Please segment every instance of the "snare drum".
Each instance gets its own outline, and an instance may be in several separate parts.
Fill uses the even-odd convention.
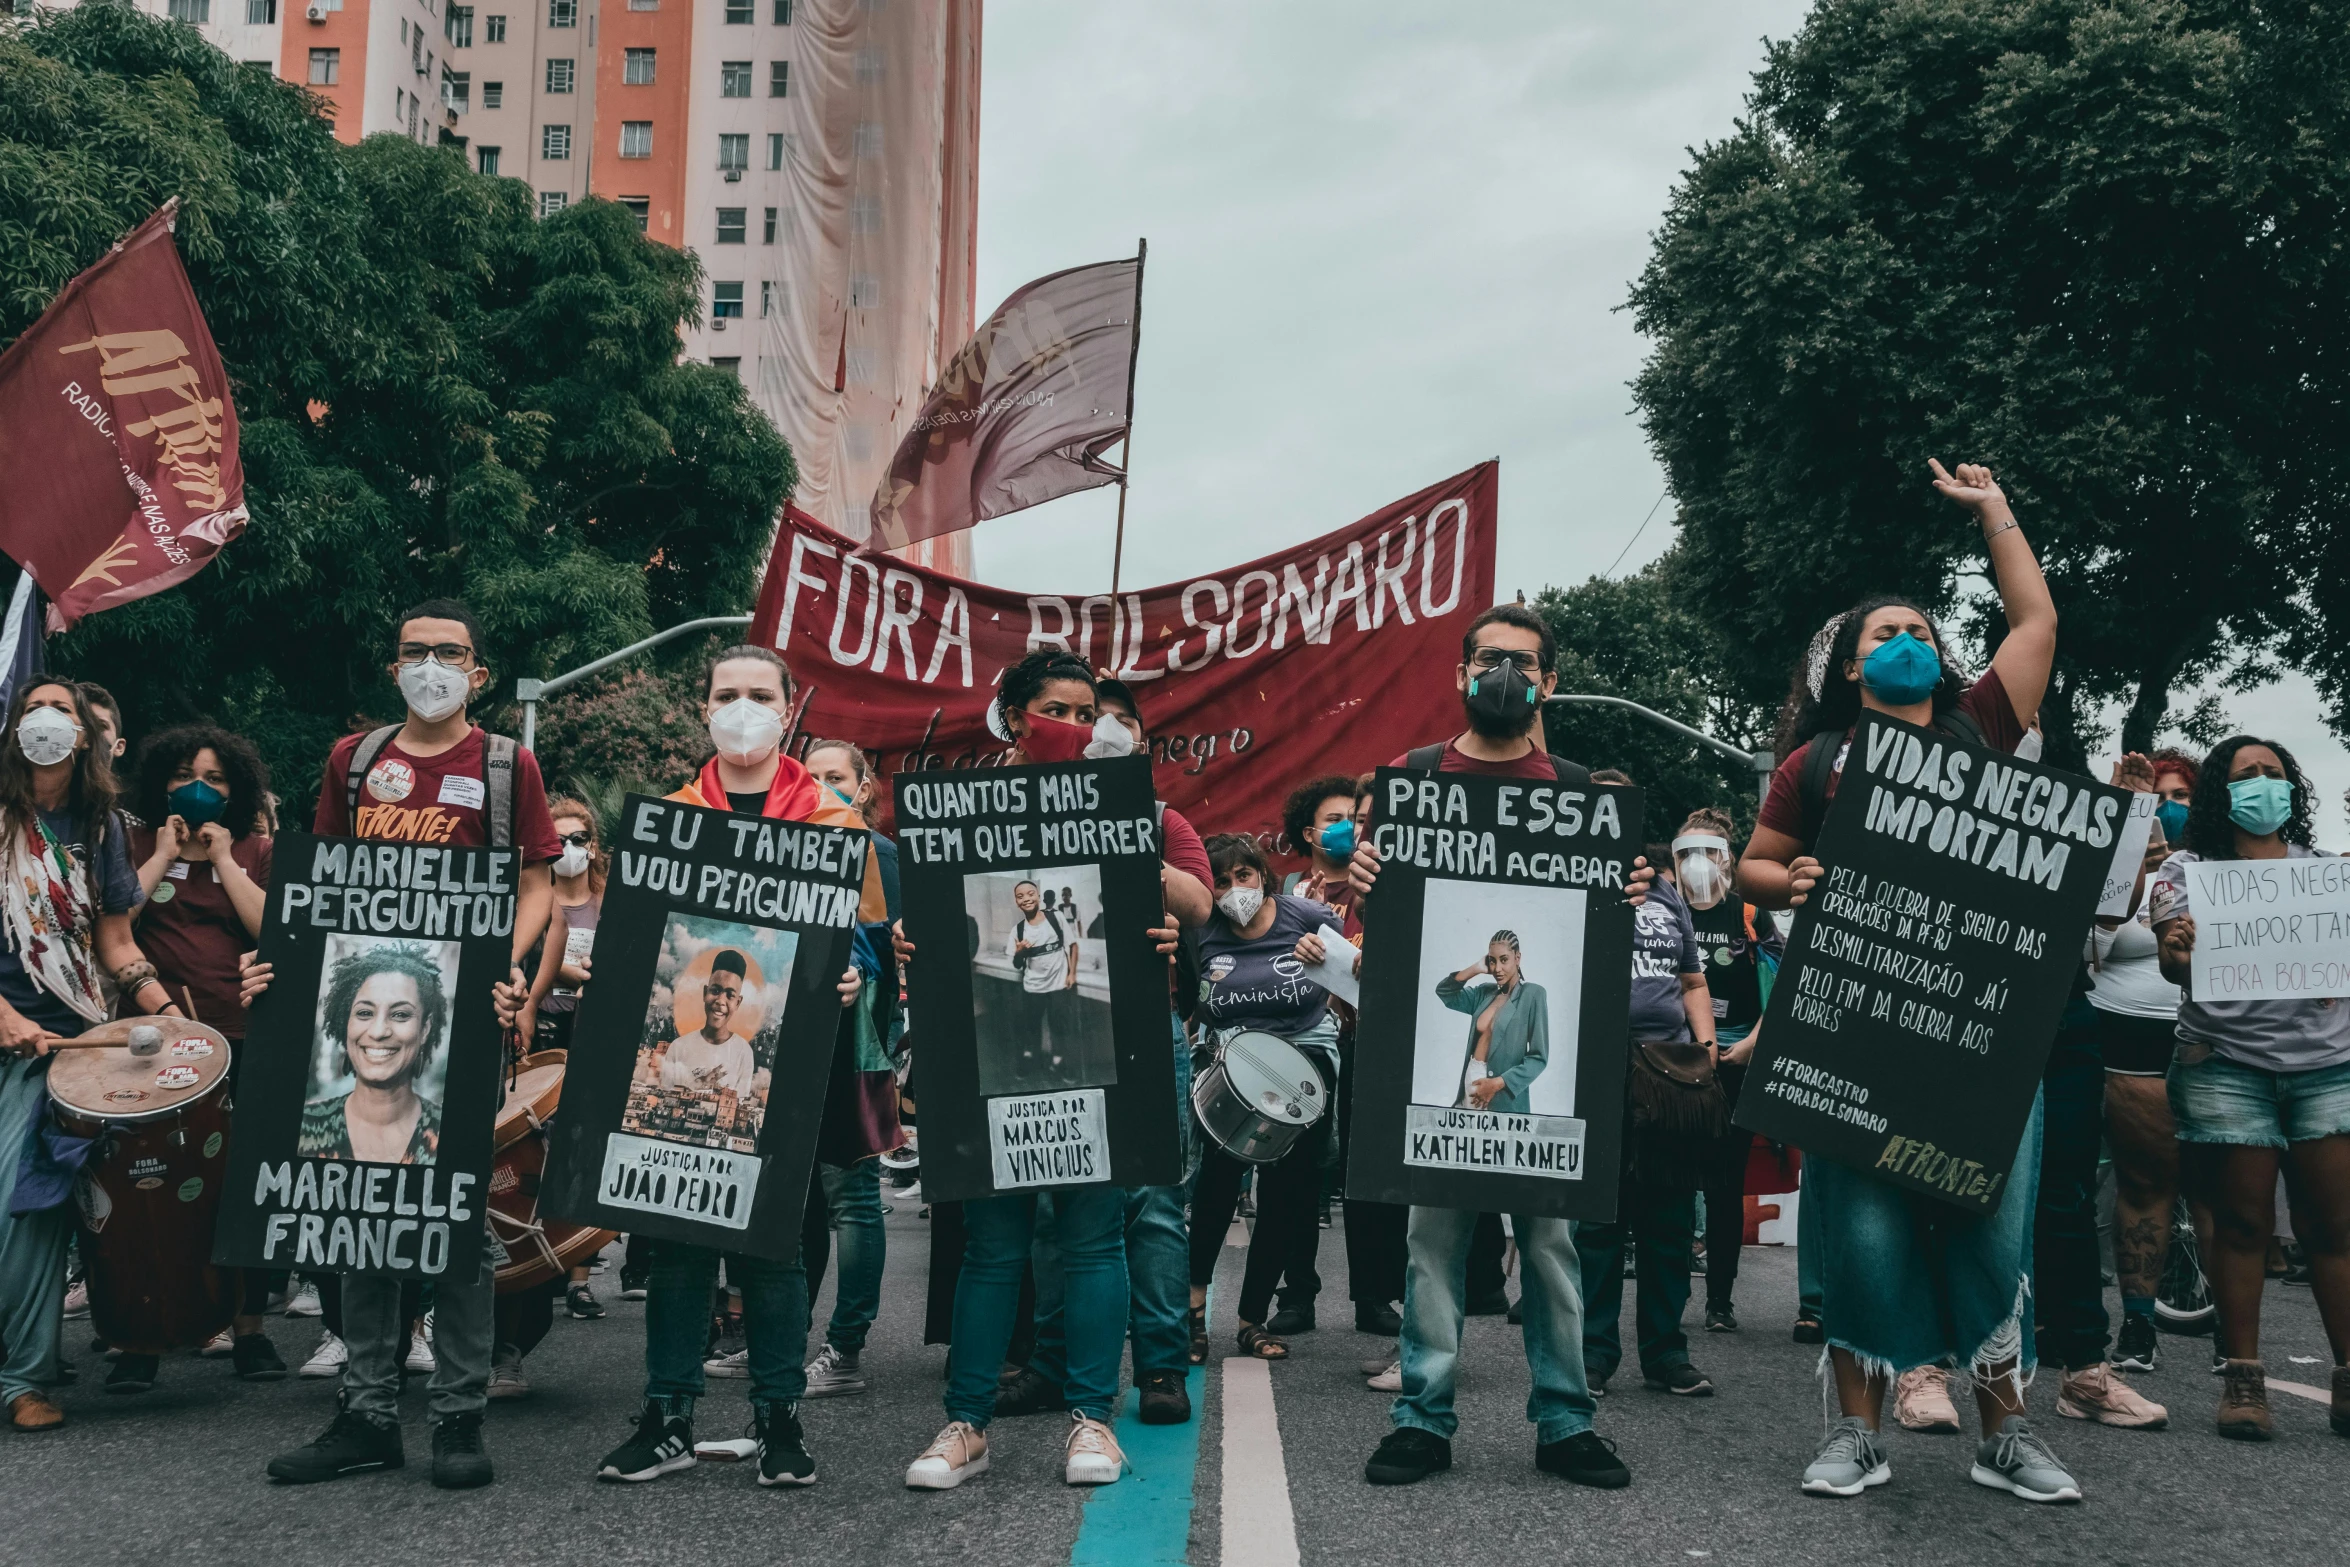
[[[47,1076],[52,1116],[64,1132],[98,1139],[79,1194],[93,1329],[114,1346],[143,1355],[207,1342],[230,1323],[241,1295],[238,1272],[211,1266],[213,1232],[227,1167],[229,1041],[219,1031],[194,1021],[155,1016],[117,1020],[89,1030],[81,1038],[107,1040],[115,1048],[82,1048],[55,1052]],[[143,1023],[160,1029],[164,1045],[157,1056],[133,1056],[127,1047],[130,1031]]]
[[[491,1232],[504,1247],[508,1258],[495,1272],[497,1293],[522,1292],[563,1276],[608,1245],[617,1232],[587,1228],[538,1214],[538,1202],[547,1156],[545,1126],[558,1107],[567,1056],[563,1051],[544,1051],[523,1058],[497,1118],[494,1142],[497,1149],[489,1183],[488,1216]]]
[[[1275,1034],[1242,1030],[1221,1042],[1214,1063],[1192,1082],[1192,1105],[1208,1136],[1233,1157],[1250,1163],[1267,1164],[1279,1160],[1327,1110],[1328,1094],[1319,1068],[1304,1051]]]

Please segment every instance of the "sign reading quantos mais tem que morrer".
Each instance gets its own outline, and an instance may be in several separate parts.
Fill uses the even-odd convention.
[[[2130,801],[2125,791],[1864,712],[1813,853],[1825,869],[1796,918],[1735,1117],[1737,1124],[1974,1212],[1999,1206],[2056,1028],[2079,969],[2078,953]]]

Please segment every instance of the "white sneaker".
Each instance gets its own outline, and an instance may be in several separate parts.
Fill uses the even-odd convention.
[[[316,1317],[323,1314],[316,1285],[305,1278],[298,1290],[288,1299],[284,1307],[284,1315],[291,1317]]]
[[[1126,1460],[1109,1426],[1073,1410],[1071,1427],[1066,1446],[1065,1481],[1071,1485],[1100,1485],[1117,1482],[1122,1476]]]
[[[522,1368],[520,1354],[507,1346],[498,1346],[484,1396],[493,1400],[513,1400],[527,1397],[531,1390]]]
[[[1368,1379],[1367,1386],[1369,1390],[1385,1393],[1401,1393],[1402,1387],[1399,1357],[1377,1374]]]
[[[222,1330],[207,1342],[197,1353],[200,1358],[226,1358],[234,1355],[234,1333],[233,1326]]]
[[[64,1301],[63,1315],[66,1320],[84,1320],[90,1316],[90,1303],[86,1282],[77,1281],[67,1290]]]
[[[412,1373],[432,1373],[436,1368],[436,1362],[427,1331],[419,1330],[413,1334],[404,1363],[405,1370]]]
[[[340,1377],[348,1361],[348,1346],[337,1336],[330,1332],[325,1334],[315,1352],[299,1369],[299,1376],[306,1378]]]
[[[748,1378],[749,1351],[745,1349],[727,1355],[705,1359],[704,1368],[706,1376],[733,1378]]]
[[[968,1478],[986,1471],[989,1463],[986,1438],[983,1432],[961,1421],[949,1423],[907,1470],[905,1480],[907,1488],[941,1490],[956,1488]]]

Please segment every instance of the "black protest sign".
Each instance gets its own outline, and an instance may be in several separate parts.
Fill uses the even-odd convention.
[[[2130,803],[2127,792],[1864,711],[1813,852],[1825,870],[1797,913],[1735,1118],[1738,1125],[1980,1214],[1998,1208],[2078,963],[2078,954]]]
[[[479,1265],[504,1052],[491,991],[510,969],[520,861],[512,849],[387,844],[290,832],[278,836],[258,955],[273,967],[272,985],[251,1009],[238,1083],[230,1168],[215,1235],[215,1262],[229,1266],[471,1280]]]
[[[1369,1200],[1557,1217],[1609,1219],[1617,1209],[1634,917],[1625,890],[1641,847],[1643,796],[1637,788],[1382,769],[1375,780],[1371,842],[1383,858],[1374,893],[1366,902],[1348,1191]]]
[[[560,1110],[552,1125],[541,1207],[572,1222],[788,1261],[795,1256],[838,1030],[844,1017],[837,986],[848,964],[871,837],[861,830],[768,819],[633,795],[625,803],[595,942],[594,973],[575,1022]]]
[[[967,1200],[1010,1191],[1091,1184],[1160,1185],[1181,1179],[1180,1107],[1174,1080],[1167,963],[1147,934],[1163,921],[1156,811],[1148,761],[1133,758],[897,775],[894,785],[906,934],[917,949],[908,969],[909,1015],[920,1054],[924,1186],[938,1200]]]

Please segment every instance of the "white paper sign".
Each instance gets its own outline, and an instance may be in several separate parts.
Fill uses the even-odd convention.
[[[2328,855],[2305,859],[2200,861],[2188,865],[2190,909],[2197,931],[2190,978],[2197,1001],[2256,1001],[2350,997],[2350,859]]]
[[[1317,932],[1325,947],[1325,958],[1321,964],[1307,967],[1306,976],[1324,988],[1333,996],[1351,1005],[1359,1005],[1360,986],[1354,968],[1359,950],[1336,928],[1324,923]]]
[[[2148,791],[2132,794],[2128,813],[2118,830],[2113,859],[2107,873],[2096,915],[2118,917],[2128,913],[2130,900],[2150,837],[2159,796]]]
[[[1583,1178],[1585,1121],[1576,1117],[1512,1114],[1418,1105],[1406,1106],[1406,1164],[1448,1169],[1504,1173],[1572,1180]]]
[[[607,1204],[742,1230],[748,1227],[762,1163],[760,1156],[666,1142],[617,1132],[608,1136],[599,1196]]]
[[[990,1098],[987,1107],[994,1185],[999,1191],[1022,1188],[1069,1186],[1110,1181],[1111,1172],[1105,1127],[1105,1097],[1103,1089],[1091,1088],[1038,1095]]]

